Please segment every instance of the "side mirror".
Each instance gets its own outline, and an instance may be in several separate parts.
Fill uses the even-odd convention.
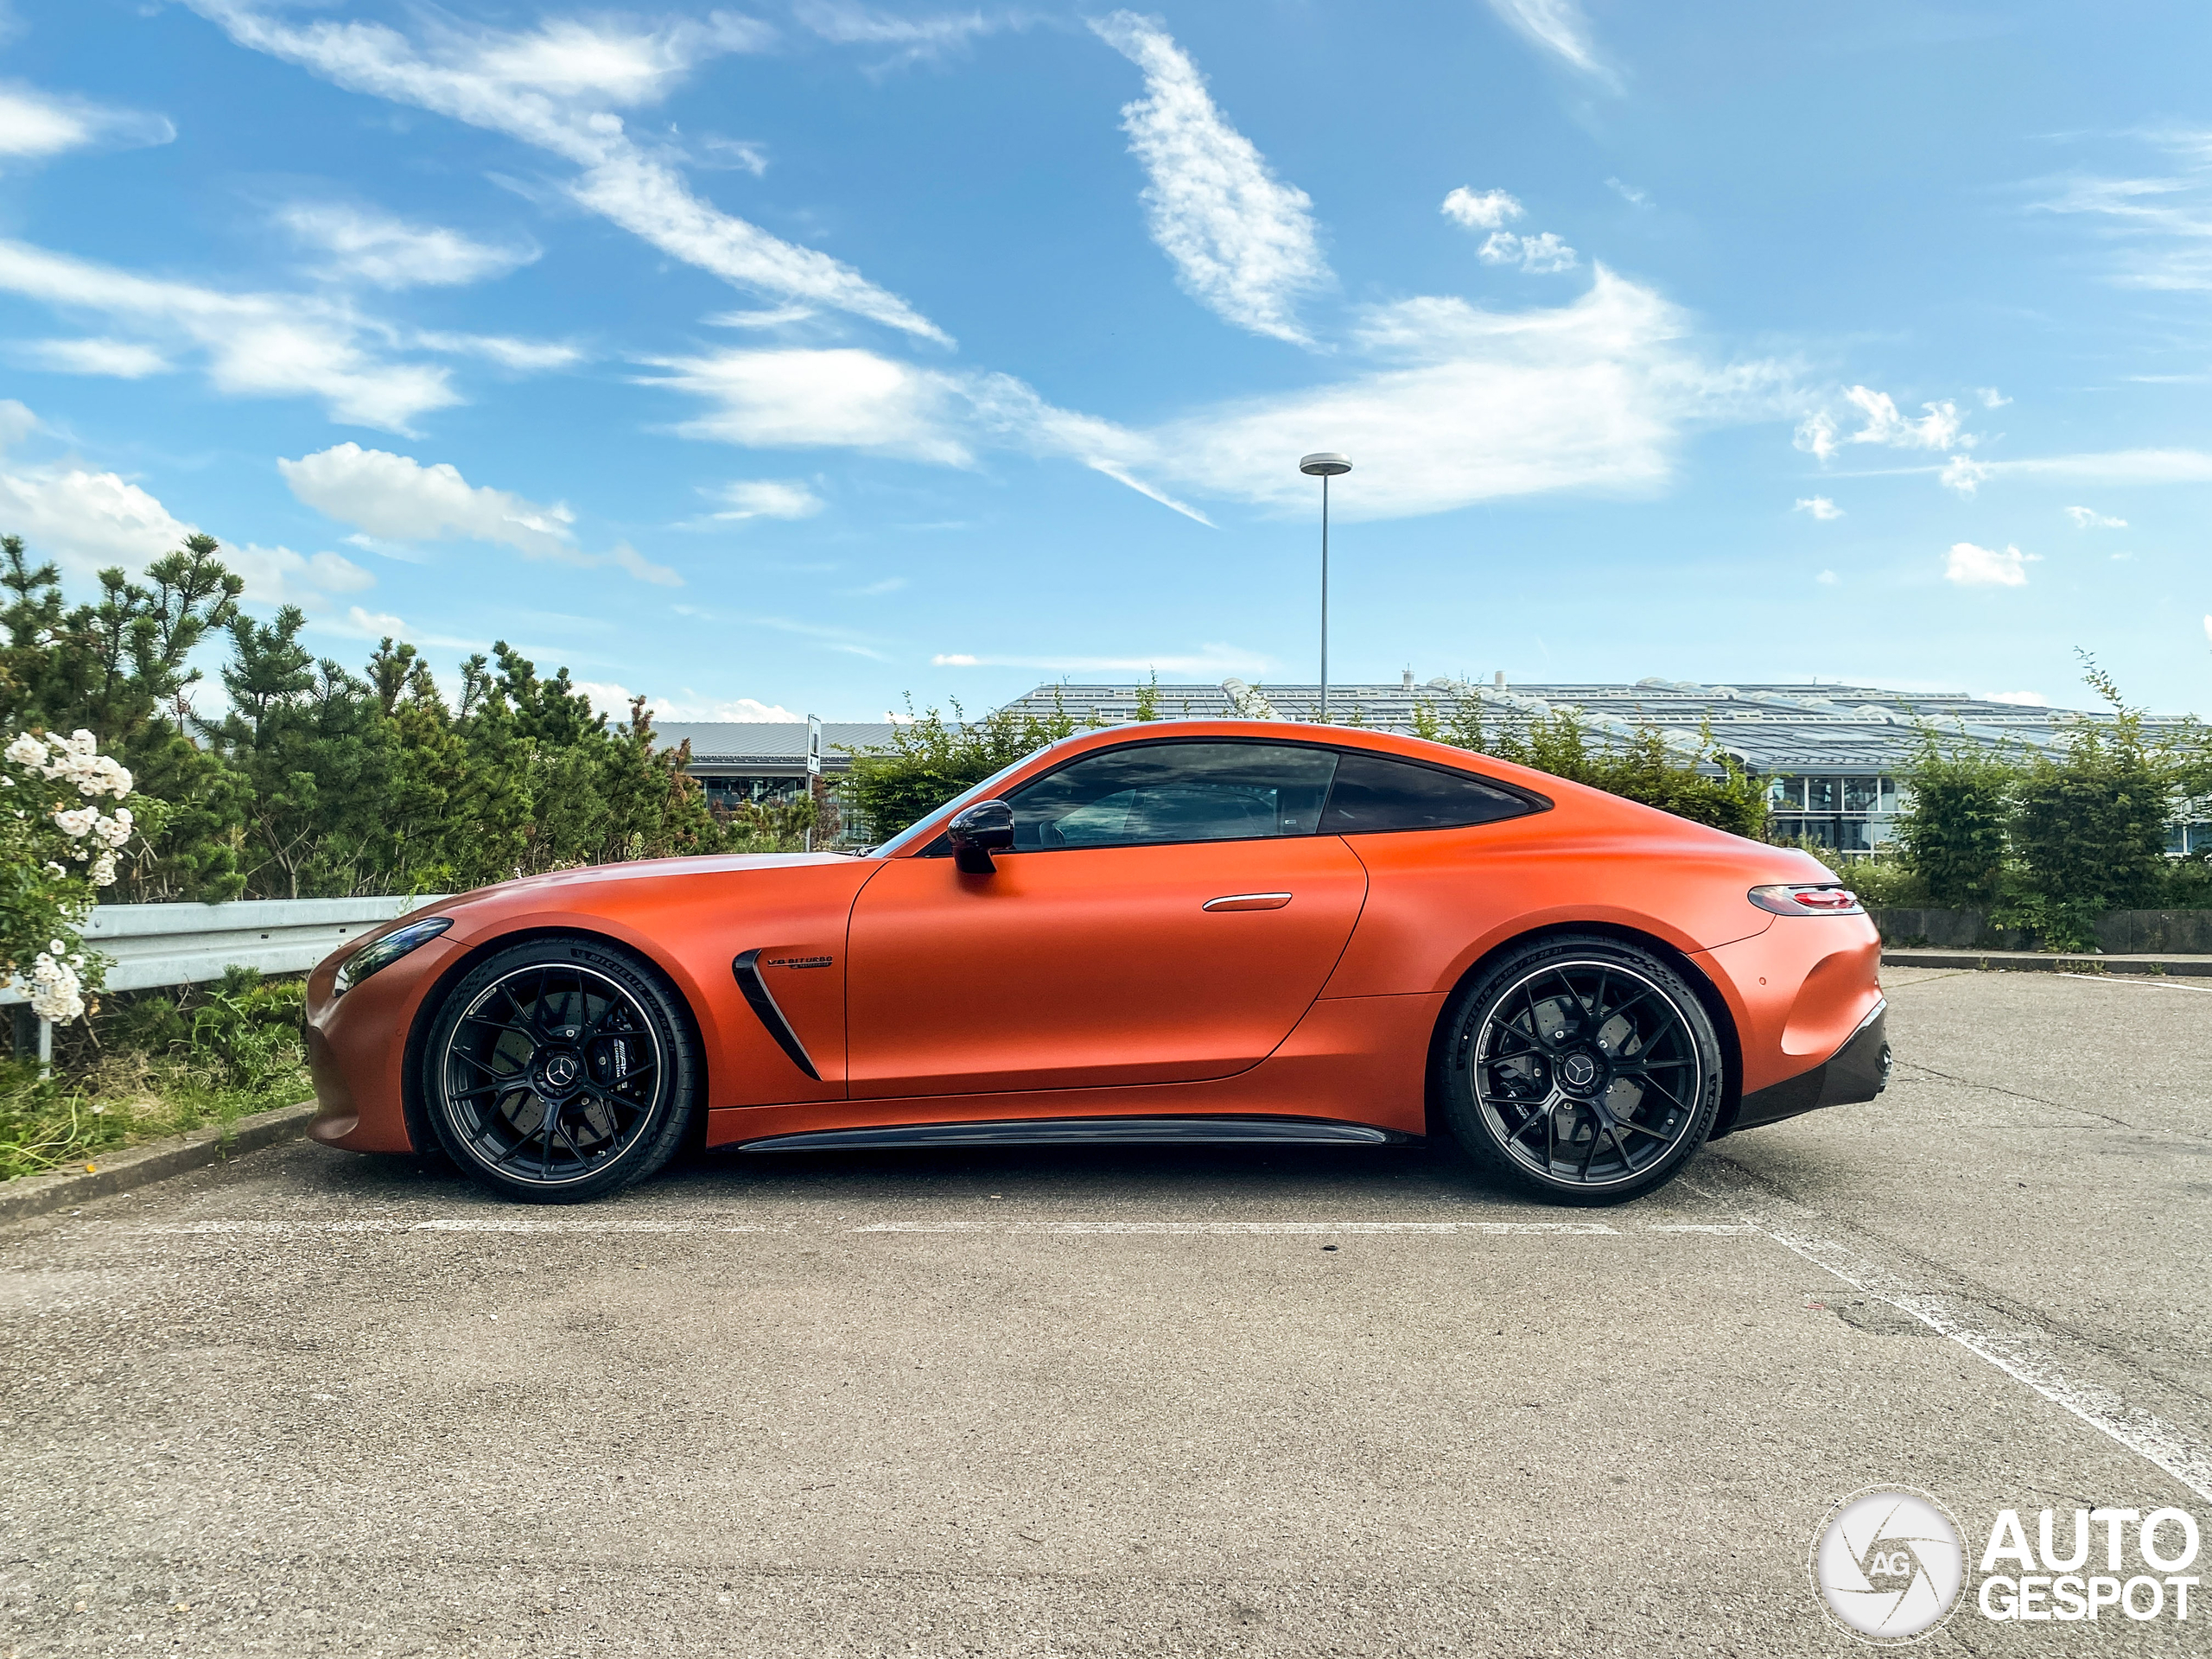
[[[1005,800],[989,799],[969,806],[952,819],[947,831],[957,868],[965,874],[987,874],[995,872],[991,853],[1012,849],[1015,839],[1013,807]]]

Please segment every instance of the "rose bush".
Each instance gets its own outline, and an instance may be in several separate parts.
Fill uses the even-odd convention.
[[[55,1024],[74,1020],[84,1012],[86,993],[99,987],[105,963],[83,949],[82,931],[99,889],[115,883],[119,855],[140,829],[139,816],[120,804],[105,811],[102,802],[130,797],[134,781],[129,769],[103,753],[92,733],[80,729],[67,738],[38,733],[20,733],[0,753],[0,970],[28,984],[33,1010]]]

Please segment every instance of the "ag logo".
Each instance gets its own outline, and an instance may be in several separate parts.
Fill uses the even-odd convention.
[[[1851,1633],[1874,1643],[1907,1643],[1933,1630],[1953,1610],[1963,1582],[1964,1554],[1958,1527],[1946,1510],[1929,1495],[1910,1489],[1869,1489],[1846,1498],[1831,1510],[1815,1535],[1811,1564],[1815,1586],[1828,1612]]]

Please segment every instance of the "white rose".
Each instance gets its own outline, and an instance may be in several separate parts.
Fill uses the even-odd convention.
[[[91,879],[95,885],[100,887],[112,886],[117,879],[117,860],[114,853],[111,851],[102,853],[93,864],[90,873]]]
[[[52,815],[54,823],[66,834],[73,838],[81,838],[88,833],[99,816],[96,808],[85,807],[68,810],[56,809]]]
[[[3,752],[8,760],[26,766],[42,766],[47,758],[46,747],[41,740],[28,734],[17,735]]]

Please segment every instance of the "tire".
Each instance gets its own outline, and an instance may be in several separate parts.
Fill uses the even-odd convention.
[[[1672,1179],[1709,1135],[1721,1103],[1725,1077],[1722,1047],[1703,1002],[1681,973],[1649,950],[1608,938],[1560,936],[1511,952],[1464,987],[1446,1009],[1436,1063],[1439,1096],[1455,1140],[1483,1169],[1558,1203],[1599,1205],[1623,1202],[1654,1191]]]
[[[682,1146],[693,1117],[699,1066],[686,1009],[658,973],[629,951],[597,939],[559,937],[530,940],[487,957],[452,988],[440,1005],[422,1051],[420,1081],[423,1108],[440,1145],[461,1169],[512,1200],[550,1203],[581,1202],[605,1196],[660,1170]]]

